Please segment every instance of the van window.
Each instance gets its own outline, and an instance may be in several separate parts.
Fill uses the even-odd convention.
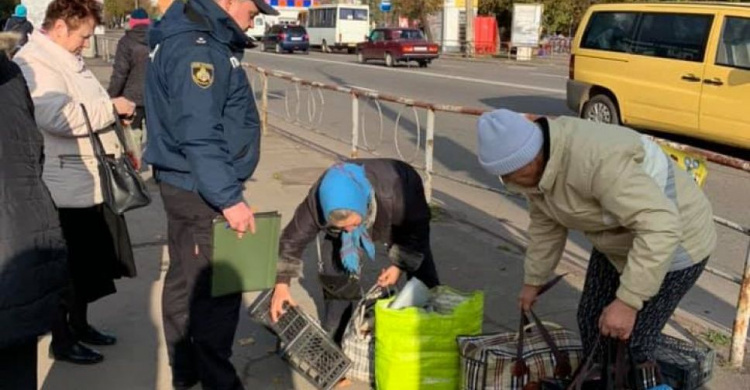
[[[750,70],[750,19],[737,17],[726,17],[717,53],[716,64],[726,66],[748,70]]]
[[[629,52],[631,39],[638,14],[633,12],[594,12],[591,17],[588,25],[582,39],[581,48],[620,52]]]
[[[660,13],[644,13],[641,17],[637,34],[632,44],[632,52],[635,54],[696,62],[703,62],[706,45],[713,19],[713,15]]]

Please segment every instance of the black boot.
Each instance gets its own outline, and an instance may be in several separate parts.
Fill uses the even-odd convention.
[[[99,331],[87,324],[84,329],[74,329],[74,334],[77,339],[81,342],[86,344],[100,346],[110,346],[116,344],[117,340],[114,336],[99,332]]]
[[[100,353],[79,343],[74,343],[73,345],[67,348],[56,348],[52,343],[50,346],[50,354],[55,360],[62,361],[66,361],[71,363],[85,365],[96,364],[102,362],[104,358]]]

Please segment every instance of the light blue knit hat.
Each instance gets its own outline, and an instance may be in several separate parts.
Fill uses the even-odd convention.
[[[26,6],[22,4],[18,4],[15,8],[13,17],[14,16],[19,17],[26,17],[27,15],[27,8]]]
[[[528,164],[537,156],[543,145],[543,135],[540,128],[522,115],[506,109],[499,109],[482,115],[479,119],[477,125],[478,147],[478,161],[483,168],[492,175],[502,176],[513,172]]]

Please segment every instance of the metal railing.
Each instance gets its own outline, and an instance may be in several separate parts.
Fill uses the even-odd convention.
[[[472,56],[481,58],[491,56],[499,58],[511,60],[516,58],[517,47],[508,41],[473,41],[469,42],[464,40],[444,40],[440,42],[441,46],[441,54],[446,55],[460,55],[465,56],[469,52],[474,54]],[[546,60],[565,61],[569,58],[571,38],[548,38],[540,43],[537,47],[533,48],[532,55],[535,60]]]
[[[119,38],[112,37],[101,35],[95,35],[96,56],[101,58],[108,62],[113,62],[115,56],[117,45]]]
[[[501,190],[454,174],[438,172],[435,165],[436,120],[438,114],[457,115],[470,120],[466,123],[473,128],[475,118],[488,110],[484,109],[432,103],[399,96],[395,96],[360,87],[329,84],[301,79],[289,73],[264,69],[255,65],[242,64],[247,70],[260,107],[262,131],[267,132],[269,114],[322,135],[350,145],[350,157],[357,158],[361,149],[377,156],[387,152],[385,131],[390,123],[394,130],[390,153],[422,170],[424,174],[425,195],[429,202],[432,198],[433,178],[437,176],[464,184],[507,195],[513,195]],[[743,362],[750,318],[750,241],[744,261],[744,271],[742,276],[711,267],[706,267],[706,271],[740,286],[740,290],[732,336],[730,360],[732,366],[739,367]],[[709,161],[745,172],[750,172],[750,162],[693,147],[655,138],[656,142],[703,156]],[[739,233],[750,238],[750,228],[724,218],[713,216],[716,223]],[[325,118],[326,106],[352,107],[332,118]],[[412,153],[405,153],[401,126],[412,137],[413,149]],[[345,116],[350,116],[350,123],[343,123],[337,120]],[[374,143],[371,134],[373,127],[377,136]],[[450,117],[441,116],[442,124]],[[537,116],[526,114],[531,120]],[[271,107],[273,99],[274,103],[275,111]]]

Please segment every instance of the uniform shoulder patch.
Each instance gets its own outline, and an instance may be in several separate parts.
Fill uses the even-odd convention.
[[[195,84],[201,88],[206,89],[210,87],[213,83],[214,79],[214,67],[212,64],[200,62],[191,62],[191,73],[192,79]]]

